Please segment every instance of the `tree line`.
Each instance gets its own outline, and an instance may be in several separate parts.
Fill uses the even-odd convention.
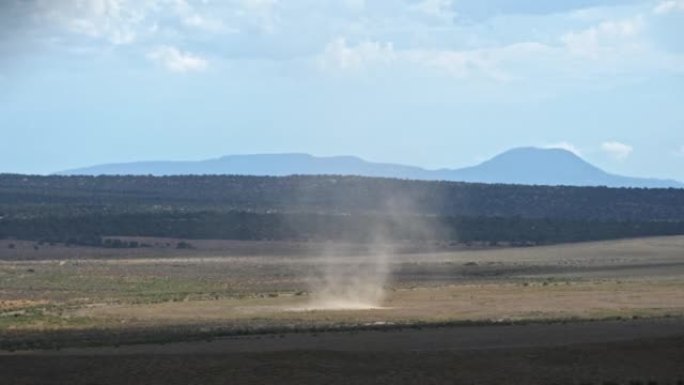
[[[35,176],[0,174],[0,236],[39,240],[101,245],[105,236],[151,236],[195,239],[204,238],[257,240],[329,240],[370,241],[375,238],[519,244],[539,244],[656,235],[684,234],[684,189],[643,189],[586,187],[499,185],[399,180],[394,179],[335,176],[258,177],[248,176],[183,176],[163,177],[141,176]]]

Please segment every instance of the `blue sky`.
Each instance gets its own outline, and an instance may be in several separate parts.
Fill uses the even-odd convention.
[[[304,152],[316,155],[355,155],[371,160],[436,168],[469,166],[515,146],[564,147],[613,173],[684,179],[684,0],[568,0],[564,1],[510,0],[195,0],[4,0],[0,6],[0,172],[44,173],[101,163],[159,159],[205,159],[230,154],[273,152]]]

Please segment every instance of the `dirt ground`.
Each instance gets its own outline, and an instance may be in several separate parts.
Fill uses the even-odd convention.
[[[383,323],[447,322],[458,321],[506,321],[560,319],[595,319],[684,315],[684,237],[654,238],[527,248],[398,252],[388,256],[383,274],[362,276],[375,256],[361,253],[362,246],[271,244],[271,250],[262,243],[209,241],[179,255],[169,256],[166,248],[149,248],[144,256],[140,250],[106,250],[108,258],[64,256],[65,248],[58,246],[53,259],[14,260],[14,249],[0,259],[0,333],[29,331],[101,328],[161,327],[166,325],[229,324],[242,328]],[[346,273],[337,284],[353,288],[377,285],[376,291],[382,291],[372,306],[341,310],[312,305],[330,270]],[[222,256],[206,254],[216,252],[226,247]],[[149,244],[166,244],[158,239],[151,239]],[[89,253],[90,247],[76,253]]]
[[[650,238],[541,247],[473,249],[444,245],[392,245],[379,250],[360,245],[300,244],[252,242],[193,241],[193,249],[175,249],[178,240],[137,239],[153,246],[135,249],[101,249],[43,245],[14,242],[12,248],[0,243],[0,351],[0,378],[11,379],[11,384],[203,384],[226,383],[544,383],[678,383],[684,376],[684,237]],[[360,307],[321,308],[321,282],[328,282],[330,270],[346,273],[339,279],[344,287],[363,287],[371,283],[375,300]],[[376,264],[381,253],[383,265]],[[94,350],[82,347],[100,345]]]
[[[0,377],[18,385],[109,385],[132,384],[166,385],[211,384],[601,384],[684,384],[684,321],[678,320],[639,320],[565,324],[543,324],[519,326],[491,326],[392,331],[371,331],[230,338],[211,342],[195,342],[161,345],[68,349],[58,352],[30,352],[0,356]]]

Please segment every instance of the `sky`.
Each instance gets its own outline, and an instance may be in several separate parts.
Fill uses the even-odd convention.
[[[607,171],[626,175],[684,179],[684,0],[336,0],[1,0],[0,5],[0,172],[47,173],[94,164],[146,160],[197,160],[236,154],[303,152],[321,156],[354,155],[368,160],[415,165],[430,168],[455,168],[476,164],[508,149],[523,146],[567,148]]]

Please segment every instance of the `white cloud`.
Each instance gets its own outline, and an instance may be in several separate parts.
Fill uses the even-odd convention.
[[[637,17],[629,19],[605,21],[597,25],[584,30],[568,32],[560,38],[565,47],[574,55],[597,58],[602,53],[608,51],[623,50],[637,48],[634,39],[639,36],[644,26],[644,22],[642,17]]]
[[[543,148],[552,149],[562,149],[573,153],[578,156],[581,156],[582,154],[581,150],[573,144],[569,142],[565,141],[554,143],[548,144],[543,146]]]
[[[59,2],[44,0],[36,0],[37,17],[42,21],[55,24],[64,28],[68,31],[95,39],[102,39],[116,45],[131,44],[137,39],[138,30],[145,20],[146,14],[157,5],[155,0],[147,0],[132,2],[125,0],[67,0]]]
[[[218,17],[201,14],[186,0],[172,0],[175,1],[174,11],[180,22],[184,26],[215,33],[226,32],[226,31],[235,32],[233,29],[227,27],[223,21]]]
[[[129,44],[157,37],[162,31],[168,37],[180,37],[183,33],[179,27],[187,27],[212,33],[235,32],[234,28],[228,28],[221,17],[226,14],[215,15],[210,13],[212,9],[207,1],[174,0],[35,0],[35,16],[42,25],[55,26],[64,31],[117,45]],[[230,9],[245,9],[259,6],[250,4],[258,0],[234,0],[242,2]],[[269,0],[260,0],[268,3]]]
[[[404,53],[406,60],[415,65],[437,70],[455,77],[464,78],[476,73],[485,72],[492,74],[496,78],[505,78],[505,76],[497,71],[493,62],[483,51],[477,50],[409,50]]]
[[[633,73],[646,76],[656,72],[684,72],[684,56],[666,52],[662,45],[654,44],[654,29],[646,28],[657,18],[649,12],[628,19],[623,16],[643,9],[622,11],[619,17],[612,7],[603,8],[597,16],[581,20],[564,15],[526,17],[524,26],[518,17],[500,16],[492,25],[463,20],[457,13],[481,7],[475,3],[453,0],[388,0],[381,2],[362,0],[307,0],[293,1],[269,0],[31,0],[43,4],[44,15],[64,30],[93,39],[85,42],[54,29],[55,24],[46,24],[45,32],[63,47],[72,44],[108,49],[107,44],[139,44],[143,52],[154,46],[181,46],[193,51],[199,46],[204,51],[215,50],[215,54],[233,58],[240,56],[265,58],[286,66],[315,61],[326,71],[359,71],[377,68],[387,69],[388,76],[402,76],[407,74],[388,70],[415,71],[459,79],[479,79],[509,82],[524,79],[535,84],[542,82],[571,87],[620,81]],[[497,8],[516,8],[507,0],[496,0]],[[522,8],[555,8],[557,4],[530,4]],[[597,23],[584,29],[575,26]],[[664,1],[680,4],[683,0]]]
[[[318,61],[325,70],[354,71],[390,65],[414,66],[434,69],[461,77],[466,76],[472,69],[480,67],[487,66],[485,58],[477,52],[461,51],[413,49],[395,50],[393,43],[384,43],[376,41],[364,41],[352,46],[343,38],[338,38],[327,44]]]
[[[468,78],[474,76],[479,76],[500,81],[509,81],[512,77],[501,69],[502,63],[544,51],[549,48],[541,44],[529,42],[485,49],[461,50],[412,48],[397,50],[392,43],[384,43],[376,41],[366,41],[353,45],[349,44],[345,38],[339,38],[328,43],[318,58],[319,64],[323,70],[344,71],[354,71],[391,65],[406,66],[421,69],[428,69],[457,78]]]
[[[320,67],[328,71],[354,71],[378,69],[402,69],[424,70],[458,79],[471,79],[475,78],[505,82],[512,82],[523,79],[529,80],[532,74],[542,81],[556,82],[561,85],[608,84],[630,74],[649,73],[657,71],[678,72],[682,70],[682,59],[658,50],[647,42],[644,16],[612,20],[605,20],[591,27],[561,34],[556,42],[522,41],[499,45],[493,44],[480,48],[451,48],[446,45],[430,47],[418,44],[406,44],[406,40],[363,40],[355,43],[352,38],[338,38],[329,42],[317,57]]]
[[[385,43],[366,41],[353,46],[349,45],[345,38],[337,38],[326,45],[323,52],[319,57],[319,63],[325,70],[359,70],[371,65],[386,64],[396,60],[397,56],[391,43]]]
[[[684,0],[667,0],[669,1],[664,1],[660,3],[654,8],[653,13],[660,15],[667,14],[675,12],[684,12]]]
[[[535,55],[544,55],[549,53],[550,47],[534,42],[522,42],[497,47],[465,50],[408,50],[405,54],[406,58],[414,64],[437,70],[458,78],[466,78],[474,76],[481,76],[486,78],[504,82],[512,80],[515,76],[511,75],[506,69],[507,65],[522,59],[527,61]]]
[[[221,32],[227,31],[231,30],[227,28],[221,20],[213,18],[202,16],[198,14],[193,14],[186,17],[182,18],[182,23],[187,26],[203,30],[210,32]],[[235,32],[233,29],[231,32]]]
[[[162,65],[170,71],[184,73],[184,72],[201,71],[206,69],[208,65],[208,61],[201,57],[185,52],[183,52],[176,48],[171,46],[160,46],[148,52],[148,58]]]
[[[614,159],[620,161],[625,160],[633,151],[633,147],[627,144],[615,141],[610,141],[602,143],[601,148],[604,152]]]
[[[454,17],[453,4],[453,0],[424,0],[420,2],[413,6],[414,9],[422,13],[433,17],[440,18],[450,19]]]

